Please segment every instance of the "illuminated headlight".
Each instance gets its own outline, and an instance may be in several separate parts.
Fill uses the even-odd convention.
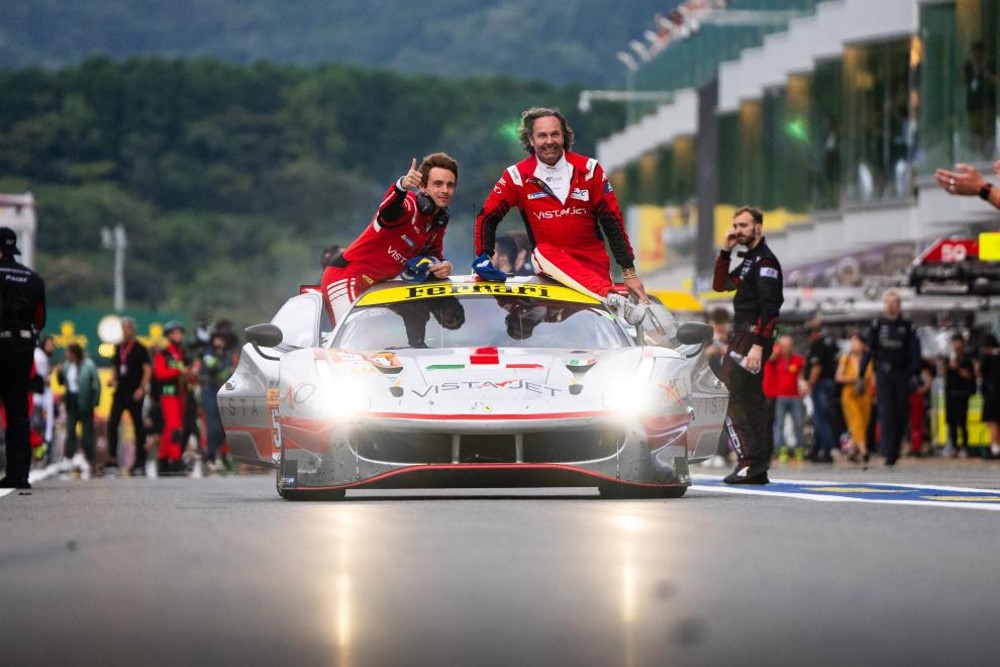
[[[637,388],[634,383],[624,384],[618,387],[610,386],[606,391],[604,401],[606,407],[626,418],[635,418],[649,412],[653,404],[653,396],[649,388],[643,385]]]
[[[605,386],[604,395],[604,405],[624,418],[635,418],[647,413],[653,408],[655,395],[648,382],[651,366],[644,360],[635,371],[629,374],[620,374],[610,378]]]
[[[316,401],[322,405],[323,412],[331,416],[347,416],[366,409],[370,408],[370,395],[367,387],[349,377],[335,377],[328,363],[324,360],[318,360],[316,364],[318,375],[318,389],[316,393]]]

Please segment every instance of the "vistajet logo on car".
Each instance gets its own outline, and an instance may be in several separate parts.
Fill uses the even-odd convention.
[[[421,397],[427,397],[428,395],[464,389],[473,390],[491,389],[504,390],[524,390],[529,392],[554,396],[564,390],[545,385],[521,380],[510,380],[498,382],[481,381],[447,382],[426,386],[425,390],[410,389],[413,393]]]

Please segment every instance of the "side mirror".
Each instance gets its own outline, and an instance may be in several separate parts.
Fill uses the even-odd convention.
[[[269,323],[258,324],[252,325],[244,329],[246,335],[246,339],[263,358],[274,361],[280,361],[279,357],[266,354],[260,347],[271,348],[275,347],[281,343],[283,339],[283,334],[280,328],[273,324]]]
[[[708,323],[693,321],[687,321],[680,324],[677,329],[676,338],[679,342],[685,345],[697,345],[706,343],[712,339],[713,333],[712,327]]]

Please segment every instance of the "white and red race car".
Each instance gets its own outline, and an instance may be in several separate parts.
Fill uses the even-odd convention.
[[[269,324],[250,326],[238,369],[217,395],[229,444],[236,460],[276,468],[278,494],[287,499],[342,498],[349,489],[441,487],[598,487],[604,495],[678,497],[691,485],[688,464],[714,455],[727,408],[728,392],[708,366],[704,349],[712,330],[704,322],[676,322],[661,304],[653,308],[659,333],[626,326],[594,298],[540,277],[513,278],[504,283],[480,282],[469,276],[418,284],[387,282],[366,291],[332,332],[322,332],[322,297],[313,291],[290,298]]]

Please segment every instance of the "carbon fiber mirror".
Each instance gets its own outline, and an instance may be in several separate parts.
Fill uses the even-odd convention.
[[[275,325],[270,323],[254,324],[245,328],[246,340],[255,346],[266,347],[276,347],[283,341],[283,334],[281,329]]]
[[[693,321],[681,322],[676,333],[676,339],[681,343],[687,345],[696,345],[703,344],[712,339],[713,333],[712,327],[708,323]]]

